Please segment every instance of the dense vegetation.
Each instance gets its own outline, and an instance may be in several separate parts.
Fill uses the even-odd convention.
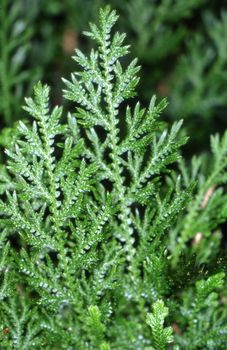
[[[1,95],[0,108],[2,128],[0,139],[1,146],[0,201],[0,302],[1,349],[83,349],[105,350],[224,349],[227,341],[225,272],[226,268],[224,231],[227,218],[227,132],[223,133],[224,121],[220,124],[226,108],[225,81],[227,56],[223,36],[227,28],[227,15],[215,3],[203,1],[164,0],[160,2],[143,0],[129,1],[125,4],[116,0],[110,3],[120,11],[120,18],[107,6],[100,9],[97,24],[91,23],[83,41],[78,33],[84,26],[84,22],[98,15],[98,7],[105,1],[51,1],[41,8],[35,0],[27,14],[28,2],[2,0],[0,33],[1,37],[0,76]],[[78,44],[83,50],[77,48],[71,66],[67,56]],[[20,106],[24,96],[29,94],[34,84],[33,98],[26,98],[23,111]],[[125,44],[125,35],[113,27],[126,29],[131,47]],[[211,130],[220,133],[208,137]],[[60,29],[56,27],[56,18],[60,21]],[[161,95],[168,95],[169,101],[162,99]],[[60,38],[63,50],[59,56]],[[58,32],[65,26],[64,36]],[[61,84],[60,77],[63,72],[65,77]],[[51,90],[45,81],[54,86]],[[44,83],[36,82],[41,77]],[[69,67],[73,72],[69,78]]]

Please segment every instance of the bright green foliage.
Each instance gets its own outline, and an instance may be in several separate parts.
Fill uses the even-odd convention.
[[[101,319],[101,314],[97,306],[90,306],[88,310],[89,314],[88,320],[88,324],[90,328],[90,333],[91,345],[92,343],[94,349],[107,350],[109,349],[109,345],[107,343],[103,342],[105,331],[105,326],[102,324]]]
[[[179,258],[170,250],[173,229],[179,226],[178,220],[186,214],[186,209],[192,202],[196,216],[198,211],[192,199],[195,184],[193,176],[186,181],[183,176],[176,176],[171,165],[181,159],[180,150],[188,139],[179,133],[182,122],[175,123],[167,130],[158,118],[166,106],[166,100],[157,103],[153,96],[147,109],[138,103],[126,107],[126,100],[136,95],[139,68],[135,59],[125,69],[123,57],[128,53],[129,46],[123,44],[125,35],[111,32],[118,16],[108,7],[100,10],[98,25],[90,24],[90,32],[84,33],[95,42],[96,46],[87,57],[78,49],[74,58],[80,68],[65,83],[64,96],[75,104],[74,114],[69,114],[66,122],[61,121],[63,110],[57,106],[51,110],[48,85],[35,84],[34,98],[27,98],[25,109],[32,119],[32,124],[19,122],[17,141],[6,150],[8,161],[2,184],[6,190],[0,203],[0,225],[2,229],[2,239],[0,257],[2,302],[0,306],[3,334],[3,346],[7,349],[146,350],[151,349],[162,350],[171,348],[173,339],[171,325],[178,322],[183,341],[175,336],[175,345],[187,349],[188,335],[193,333],[190,316],[186,313],[182,320],[180,307],[187,309],[195,293],[197,300],[193,306],[193,319],[204,309],[214,312],[213,329],[222,329],[224,315],[218,316],[222,303],[220,294],[216,294],[210,310],[207,306],[206,299],[217,286],[223,294],[222,273],[203,279],[205,273],[195,271],[190,281],[186,277],[188,265],[179,267],[175,262]],[[225,170],[225,136],[222,141],[213,138],[213,153],[217,154],[214,173],[204,184],[203,192],[211,186]],[[219,331],[212,336],[213,345],[203,340],[203,346],[214,350],[216,340],[223,344],[225,340]],[[181,235],[181,251],[192,236],[192,232]],[[208,228],[212,231],[223,220],[219,219]],[[222,199],[220,190],[217,199],[220,207]],[[207,220],[213,219],[211,212],[207,210]],[[206,322],[201,313],[201,323]]]
[[[158,350],[165,350],[167,344],[173,342],[172,329],[171,327],[164,327],[164,323],[165,319],[168,315],[168,308],[165,307],[163,302],[162,300],[158,300],[154,303],[153,308],[153,313],[147,315],[147,322],[150,327],[151,327],[154,344],[154,345],[153,349]]]
[[[127,108],[125,121],[127,132],[124,138],[120,137],[119,123],[125,123],[120,111],[120,104],[126,99],[135,95],[135,87],[138,83],[136,59],[124,71],[118,59],[128,52],[128,46],[121,46],[125,36],[116,33],[110,42],[110,31],[117,18],[114,12],[101,12],[100,19],[100,28],[92,24],[91,31],[84,33],[97,42],[99,51],[91,51],[90,59],[86,57],[77,49],[75,59],[84,70],[72,75],[72,82],[64,80],[68,88],[65,92],[65,97],[79,104],[76,108],[76,118],[86,129],[86,134],[90,144],[87,148],[87,157],[93,161],[98,162],[101,169],[101,175],[100,180],[109,180],[113,185],[112,196],[116,206],[120,204],[118,218],[121,223],[116,236],[121,242],[125,242],[124,248],[127,260],[131,260],[134,253],[133,223],[137,215],[130,212],[129,207],[136,203],[144,204],[152,195],[154,191],[154,183],[158,181],[159,174],[171,163],[177,160],[179,147],[187,141],[185,137],[176,139],[181,123],[174,124],[169,132],[163,131],[159,139],[153,132],[161,129],[161,125],[157,118],[165,106],[165,101],[160,102],[159,105],[155,105],[155,98],[153,97],[147,110],[141,108],[138,102],[135,108]],[[168,228],[168,222],[181,208],[187,196],[183,191],[171,204],[165,214],[165,221]],[[158,212],[146,212],[146,221],[154,221],[155,215],[158,222],[163,220],[162,205],[163,205],[156,191],[154,198]],[[143,246],[152,235],[152,224],[146,235]],[[149,158],[145,157],[146,149],[150,150]],[[129,183],[125,186],[126,180],[125,172],[128,174],[127,179]],[[104,131],[100,131],[94,127],[101,127]],[[101,143],[103,136],[105,140]]]

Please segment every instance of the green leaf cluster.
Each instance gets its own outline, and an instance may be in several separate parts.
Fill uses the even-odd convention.
[[[202,171],[202,160],[193,159],[192,174],[181,159],[181,148],[188,140],[180,131],[183,122],[177,122],[168,128],[158,119],[166,106],[166,99],[159,102],[153,96],[147,109],[138,102],[128,105],[126,100],[136,96],[139,68],[135,59],[126,68],[123,58],[129,51],[129,46],[124,44],[125,35],[111,31],[119,16],[107,6],[100,10],[98,25],[90,23],[90,31],[84,32],[96,45],[87,57],[78,49],[74,58],[79,67],[65,83],[64,97],[73,104],[73,110],[65,119],[63,107],[51,107],[49,87],[39,82],[35,85],[33,98],[26,98],[24,110],[30,115],[32,123],[19,122],[17,139],[6,151],[8,160],[2,183],[2,195],[0,205],[0,226],[2,230],[0,244],[1,302],[0,307],[3,349],[32,349],[145,350],[184,349],[216,349],[216,344],[221,347],[226,341],[225,321],[227,316],[222,311],[225,302],[224,279],[224,267],[217,264],[212,267],[222,271],[212,271],[208,263],[208,257],[197,251],[198,244],[190,241],[201,231],[208,246],[213,242],[213,232],[218,229],[226,216],[226,202],[222,187],[226,177],[226,136],[212,138],[214,164],[207,178]],[[218,257],[216,249],[212,255],[213,262]],[[220,234],[216,241],[219,246],[221,239]],[[208,337],[204,331],[211,330]]]

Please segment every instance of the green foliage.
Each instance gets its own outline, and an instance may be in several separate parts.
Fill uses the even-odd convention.
[[[100,317],[101,319],[101,314],[97,306],[90,306],[88,310],[89,313],[88,324],[90,327],[90,338],[94,349],[106,350],[110,349],[108,344],[103,342],[105,327],[102,323]]]
[[[223,38],[227,30],[227,11],[222,11],[220,18],[216,18],[210,12],[206,12],[203,17],[205,33],[197,33],[192,39],[187,42],[187,53],[182,56],[173,75],[171,103],[171,113],[175,119],[176,113],[184,118],[193,118],[193,121],[199,119],[199,123],[204,127],[209,127],[209,131],[213,129],[215,125],[215,120],[212,121],[215,111],[226,107],[226,93],[225,89],[226,83],[226,44]],[[201,132],[197,132],[196,137],[201,140]],[[221,120],[219,115],[217,115],[218,120]],[[176,81],[175,76],[178,77]],[[207,121],[211,119],[210,123]],[[202,58],[201,51],[203,52]]]
[[[165,319],[168,314],[168,308],[165,307],[163,301],[159,300],[154,303],[153,308],[153,313],[147,315],[147,322],[149,326],[150,326],[152,330],[152,334],[154,342],[154,346],[153,349],[160,350],[165,350],[167,344],[173,342],[172,329],[173,328],[169,327],[164,328],[164,323]]]
[[[224,272],[211,276],[207,279],[197,281],[195,289],[183,296],[183,304],[181,308],[182,316],[180,322],[180,327],[186,327],[186,331],[184,333],[184,337],[178,335],[176,340],[181,347],[187,349],[213,349],[217,348],[224,349],[227,339],[226,314],[226,308],[219,299],[216,290],[221,289],[224,283]]]
[[[186,186],[193,181],[197,180],[197,187],[196,192],[187,209],[187,213],[180,217],[178,223],[172,232],[171,250],[176,264],[179,259],[179,254],[184,250],[188,250],[187,244],[192,240],[192,245],[190,245],[190,250],[195,252],[198,256],[201,263],[207,262],[219,252],[220,238],[221,234],[219,229],[219,225],[226,221],[227,216],[226,195],[223,189],[223,185],[226,184],[227,148],[227,133],[225,132],[223,136],[216,135],[211,137],[211,149],[212,153],[207,160],[205,157],[194,157],[189,168],[182,159],[179,165],[182,175],[183,180]]]
[[[0,275],[1,279],[0,298],[1,303],[3,299],[7,296],[9,291],[8,291],[10,283],[10,278],[9,253],[9,249],[10,247],[8,242],[6,242],[6,232],[4,232],[1,234],[0,241],[0,247],[1,251],[0,260]]]
[[[200,147],[207,147],[207,140],[211,132],[221,132],[222,125],[226,126],[225,117],[226,110],[225,75],[225,45],[222,34],[225,30],[226,24],[226,4],[221,1],[192,0],[188,1],[180,0],[136,0],[124,2],[120,0],[110,0],[110,4],[121,13],[121,17],[117,24],[119,30],[127,33],[128,39],[132,46],[132,54],[138,57],[143,66],[141,73],[141,83],[138,88],[139,96],[141,101],[149,101],[151,92],[161,96],[170,96],[170,105],[164,114],[169,118],[186,118],[185,126],[192,137],[190,144],[196,148],[199,140]],[[49,0],[48,3],[42,0],[4,0],[2,7],[1,35],[5,38],[1,47],[1,58],[7,56],[4,65],[0,87],[4,96],[0,107],[2,116],[8,113],[8,121],[1,119],[1,126],[11,126],[14,120],[21,119],[21,97],[25,94],[30,94],[30,87],[38,76],[53,86],[52,95],[54,103],[62,103],[60,77],[68,75],[73,69],[72,65],[67,59],[67,55],[73,53],[73,48],[77,47],[87,53],[90,47],[90,41],[83,38],[80,32],[86,28],[86,23],[97,18],[97,8],[107,3],[103,0],[67,0],[63,2],[59,0]],[[11,20],[11,12],[15,14],[15,21]],[[193,147],[188,150],[193,155]],[[14,49],[10,46],[13,41]],[[195,128],[198,123],[201,127]]]
[[[30,48],[29,42],[33,31],[28,19],[24,18],[22,2],[21,1],[1,0],[0,17],[1,26],[0,31],[0,93],[1,97],[0,102],[0,114],[5,126],[12,126],[14,120],[17,119],[20,112],[20,108],[23,96],[30,88],[37,76],[38,72],[37,67],[32,70],[27,70],[25,66]]]
[[[22,349],[24,350],[29,349],[40,348],[43,340],[39,337],[40,329],[40,321],[39,314],[36,308],[32,308],[32,306],[29,302],[25,296],[20,296],[16,298],[12,296],[8,302],[2,302],[0,307],[1,315],[1,322],[0,324],[2,332],[1,337],[1,345],[2,349]],[[22,292],[18,290],[18,295]]]
[[[153,194],[153,181],[158,181],[160,173],[171,163],[177,160],[179,156],[178,151],[179,147],[187,141],[185,137],[176,139],[181,123],[174,124],[169,132],[163,131],[158,140],[154,132],[162,128],[157,118],[165,105],[165,100],[155,107],[155,98],[152,98],[148,110],[142,109],[138,102],[133,112],[128,106],[126,114],[127,135],[121,140],[120,136],[119,123],[123,122],[120,113],[120,105],[125,99],[135,95],[134,89],[138,82],[136,75],[138,68],[134,59],[125,71],[124,71],[118,59],[128,52],[128,46],[122,46],[124,36],[117,33],[113,36],[112,43],[109,35],[111,28],[117,19],[115,12],[101,12],[100,19],[100,28],[92,24],[91,31],[85,33],[98,43],[98,51],[92,51],[89,60],[78,49],[75,59],[85,70],[72,75],[72,82],[64,80],[67,87],[65,94],[67,98],[77,103],[75,115],[79,122],[85,127],[90,144],[87,148],[88,157],[94,161],[98,161],[101,168],[101,179],[111,181],[113,186],[112,195],[115,205],[120,205],[118,216],[121,224],[116,237],[125,243],[124,249],[127,255],[127,260],[131,260],[134,250],[133,246],[134,240],[131,236],[133,232],[130,222],[134,219],[134,215],[130,214],[129,207],[138,202],[142,204]],[[165,219],[168,228],[168,217],[173,217],[183,204],[187,196],[183,191],[180,198],[176,198],[170,206]],[[162,218],[157,217],[162,213],[162,204],[156,192],[154,200],[160,213],[147,212],[147,221],[153,220],[156,215],[162,229]],[[125,177],[124,172],[129,172],[127,188],[125,184]],[[94,128],[99,126],[103,128],[103,133],[99,132]],[[146,157],[146,149],[150,149],[150,156]],[[105,139],[100,148],[101,140],[104,134]],[[165,203],[167,209],[168,198]],[[148,146],[152,143],[152,147]]]
[[[143,0],[134,1],[130,0],[126,7],[129,20],[132,29],[136,35],[136,40],[137,44],[134,46],[135,54],[139,56],[142,61],[147,62],[159,60],[165,58],[171,54],[171,55],[179,50],[180,44],[187,34],[187,30],[182,21],[182,20],[191,16],[194,10],[201,6],[204,0],[194,0],[185,2],[184,0],[172,1],[174,0],[151,1]],[[175,23],[179,23],[180,23],[174,31],[173,30]]]
[[[226,333],[223,325],[226,315],[221,310],[222,304],[224,272],[211,274],[210,269],[203,273],[202,263],[207,262],[206,258],[198,256],[199,272],[197,268],[189,279],[187,275],[193,263],[187,244],[195,235],[194,222],[209,238],[226,216],[225,196],[221,187],[225,182],[226,166],[226,135],[221,139],[217,136],[212,139],[214,162],[207,179],[201,172],[198,176],[200,161],[194,160],[192,175],[181,159],[181,149],[188,139],[180,132],[182,121],[174,123],[169,129],[159,119],[166,106],[166,99],[159,102],[153,96],[147,109],[138,102],[129,105],[125,102],[136,95],[136,88],[139,82],[137,61],[133,60],[127,67],[124,59],[130,48],[124,44],[125,35],[111,30],[119,17],[108,6],[100,10],[98,25],[90,23],[90,31],[84,32],[95,44],[88,57],[77,48],[74,58],[78,67],[69,80],[64,79],[65,86],[64,95],[74,106],[73,113],[64,119],[63,108],[56,106],[51,110],[50,92],[49,87],[39,82],[35,85],[33,98],[26,98],[24,109],[29,115],[33,123],[19,122],[16,141],[11,144],[6,140],[7,169],[3,170],[1,180],[0,225],[2,230],[0,245],[1,301],[0,308],[3,349],[146,350],[152,349],[161,350],[170,348],[187,349],[216,349],[216,344],[223,346]],[[209,197],[202,216],[199,206],[207,191],[214,185],[219,187],[213,193],[214,200]],[[179,264],[182,251],[186,253],[188,264]],[[178,327],[182,336],[173,335],[174,325]],[[194,324],[195,318],[201,326],[197,331]],[[207,329],[211,330],[209,337],[203,336]],[[180,171],[175,165],[181,161]],[[191,8],[183,7],[186,14]],[[200,177],[196,188],[195,180]]]

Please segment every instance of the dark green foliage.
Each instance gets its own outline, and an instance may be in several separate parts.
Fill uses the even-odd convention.
[[[26,68],[27,59],[30,49],[30,42],[33,32],[33,30],[29,21],[24,15],[22,3],[21,1],[2,0],[0,10],[0,80],[0,115],[3,120],[3,125],[8,126],[12,126],[13,122],[18,118],[18,114],[20,114],[21,104],[24,95],[29,89],[37,77],[38,71],[37,67],[30,70]]]
[[[220,229],[216,230],[218,224],[225,222],[227,217],[227,198],[222,186],[226,184],[227,150],[227,134],[226,131],[222,138],[217,135],[211,137],[211,148],[212,154],[209,154],[209,158],[203,157],[193,157],[189,169],[183,160],[180,161],[179,165],[185,185],[188,186],[191,182],[196,180],[198,183],[196,192],[188,207],[186,215],[180,216],[177,224],[171,234],[171,250],[175,261],[178,262],[179,255],[182,250],[189,250],[187,245],[190,240],[194,239],[189,249],[198,255],[200,262],[207,262],[219,252],[220,246],[220,238],[221,234]]]
[[[227,60],[226,55],[226,44],[223,37],[227,31],[227,11],[222,11],[219,19],[209,12],[204,12],[203,17],[204,33],[198,33],[191,38],[187,43],[187,51],[180,59],[173,76],[173,80],[171,83],[171,107],[170,112],[173,118],[176,118],[176,114],[189,121],[190,133],[193,128],[194,123],[201,125],[201,131],[197,131],[194,137],[201,142],[204,135],[204,129],[212,133],[214,129],[218,130],[218,124],[226,125],[222,110],[226,109],[226,104],[227,98],[225,89],[227,76],[226,67]],[[200,53],[203,52],[202,58]]]

